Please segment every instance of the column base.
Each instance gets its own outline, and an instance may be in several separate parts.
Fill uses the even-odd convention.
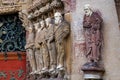
[[[84,79],[87,80],[91,79],[96,80],[101,80],[103,76],[104,72],[105,71],[103,67],[101,67],[98,63],[94,62],[89,62],[85,64],[84,64],[82,68],[81,68],[84,73]]]

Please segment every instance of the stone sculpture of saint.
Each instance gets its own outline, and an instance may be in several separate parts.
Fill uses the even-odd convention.
[[[57,69],[62,70],[63,70],[65,66],[64,65],[65,55],[65,51],[64,48],[65,50],[65,45],[64,44],[65,40],[69,34],[70,32],[70,27],[68,23],[64,20],[62,14],[60,12],[56,12],[54,15],[55,22],[54,27],[55,27],[54,30],[55,41],[57,50]]]
[[[39,44],[42,46],[42,50],[43,62],[43,66],[42,71],[46,72],[47,70],[48,72],[49,64],[49,56],[47,44],[47,38],[46,37],[47,33],[47,29],[45,23],[45,21],[43,19],[40,23],[41,27],[41,40]]]
[[[32,24],[31,23],[29,28],[28,26],[28,30],[29,34],[28,32],[27,42],[25,48],[27,52],[28,60],[29,58],[30,65],[32,69],[32,72],[29,74],[33,74],[36,73],[36,66],[37,68],[36,63],[34,49],[34,37],[35,39],[34,29]]]
[[[47,44],[50,58],[50,69],[49,70],[50,72],[55,70],[56,68],[57,63],[57,59],[56,56],[57,58],[56,53],[56,49],[55,42],[54,31],[54,27],[52,23],[52,19],[50,18],[48,18],[44,21],[46,22],[47,30]]]
[[[88,61],[93,62],[98,62],[100,58],[100,54],[101,56],[100,52],[102,40],[102,39],[101,35],[102,37],[101,31],[102,19],[98,13],[93,11],[90,6],[91,5],[87,4],[84,6],[85,16],[84,14],[83,26],[85,35],[86,47],[86,56],[88,60]]]
[[[41,34],[42,36],[41,31],[40,23],[38,22],[34,24],[35,28],[35,54],[37,67],[37,73],[39,73],[43,67],[43,63],[42,54],[42,49],[41,51],[42,47],[40,44],[39,44],[41,40]]]

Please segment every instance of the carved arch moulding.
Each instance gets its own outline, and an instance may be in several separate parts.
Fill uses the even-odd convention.
[[[24,1],[26,0],[0,0],[0,15],[7,14],[15,13],[21,11],[22,10],[22,6],[27,3]]]

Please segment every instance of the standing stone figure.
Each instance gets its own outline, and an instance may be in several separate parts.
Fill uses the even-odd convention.
[[[57,58],[56,53],[56,49],[55,42],[54,31],[54,27],[52,23],[52,19],[50,18],[48,18],[44,21],[46,21],[47,31],[47,44],[50,58],[50,69],[49,70],[50,72],[55,70],[57,64],[57,60],[56,62],[57,59],[56,56]]]
[[[90,62],[98,62],[100,57],[100,51],[101,47],[102,39],[101,31],[102,19],[98,13],[97,12],[93,12],[92,9],[91,9],[89,4],[86,4],[84,7],[85,15],[84,16],[83,27],[85,31],[85,35],[86,47],[86,56]]]
[[[41,48],[42,48],[40,44],[39,44],[41,40],[42,42],[41,37],[42,33],[41,35],[41,30],[40,23],[38,22],[34,24],[35,28],[35,35],[36,33],[35,38],[35,54],[37,67],[37,73],[39,73],[43,67],[43,63],[42,54]]]
[[[64,44],[65,40],[69,34],[70,32],[70,27],[68,23],[64,20],[62,14],[60,12],[56,12],[54,15],[55,22],[55,26],[53,27],[55,27],[54,32],[55,39],[57,51],[57,69],[62,70],[64,69],[64,63],[65,51],[64,48],[65,50],[65,45]]]
[[[32,73],[33,75],[36,71],[36,63],[34,49],[34,40],[35,36],[33,26],[31,23],[30,26],[28,29],[29,32],[26,45],[25,48],[27,52],[28,59],[29,59],[30,65],[32,69],[31,75]]]
[[[42,47],[42,51],[43,61],[43,66],[42,71],[46,71],[44,72],[48,71],[49,65],[49,56],[47,44],[47,39],[46,35],[47,33],[47,29],[45,23],[45,21],[43,19],[40,23],[41,27],[41,42],[40,43]]]

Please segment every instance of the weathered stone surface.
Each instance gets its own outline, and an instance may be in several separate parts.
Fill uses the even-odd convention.
[[[0,12],[1,16],[3,14],[9,14],[18,12],[22,10],[22,5],[23,7],[25,3],[26,4],[24,1],[18,0],[0,0]]]
[[[82,27],[83,13],[84,15],[83,8],[84,4],[88,4],[92,5],[93,9],[94,7],[96,11],[97,10],[100,9],[98,10],[102,13],[102,17],[104,22],[103,30],[104,38],[104,47],[102,53],[102,59],[104,64],[105,72],[104,76],[104,80],[120,80],[120,68],[119,61],[120,55],[119,57],[120,51],[119,53],[120,43],[120,33],[118,25],[118,19],[115,6],[114,0],[108,0],[110,1],[102,0],[98,1],[94,0],[76,0],[76,9],[73,13],[72,11],[72,22],[71,24],[73,36],[72,38],[74,38],[73,41],[73,48],[72,67],[71,80],[84,80],[83,77],[83,73],[80,69],[82,65],[86,62],[85,56],[83,56],[84,52],[84,50],[81,50],[78,48],[85,45],[80,45],[81,43],[84,44],[84,35],[82,34],[83,30]],[[78,45],[77,47],[75,46]]]

